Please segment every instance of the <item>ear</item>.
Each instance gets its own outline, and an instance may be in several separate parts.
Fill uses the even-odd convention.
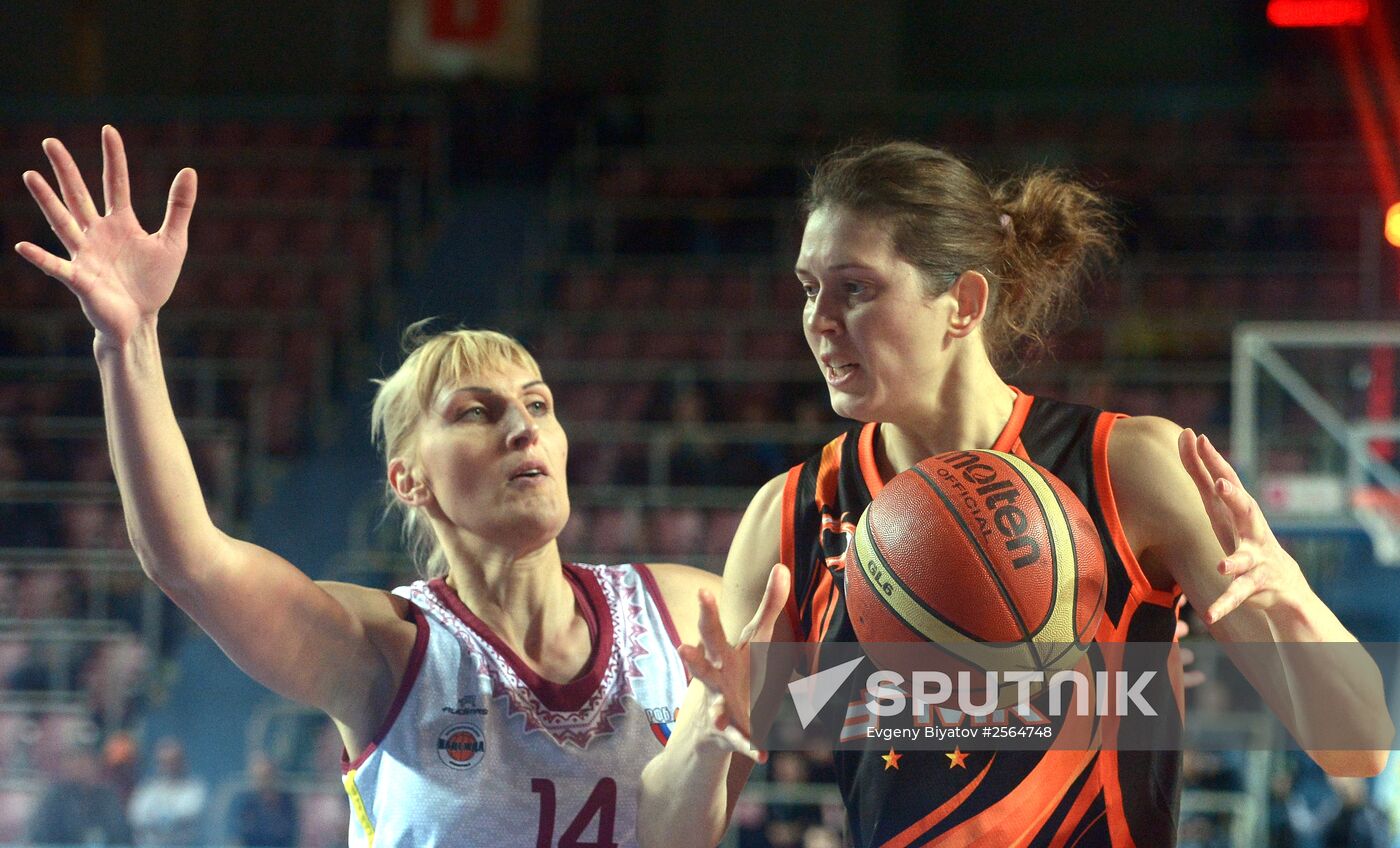
[[[403,457],[395,457],[390,461],[387,471],[388,482],[398,499],[408,506],[419,507],[427,503],[431,495],[425,481],[420,478],[416,470],[410,466]]]
[[[976,271],[968,270],[959,275],[947,292],[953,297],[955,307],[950,320],[950,335],[957,337],[966,337],[980,324],[985,314],[989,296],[989,283],[983,275]]]

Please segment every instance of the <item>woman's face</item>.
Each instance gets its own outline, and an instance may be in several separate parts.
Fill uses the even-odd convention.
[[[418,470],[431,497],[430,511],[438,511],[447,522],[490,545],[521,553],[532,551],[552,541],[566,524],[570,511],[565,474],[568,449],[567,438],[555,415],[552,394],[546,384],[531,369],[509,364],[498,371],[472,376],[439,391],[420,426],[417,441]]]
[[[807,297],[803,318],[805,336],[826,380],[833,410],[841,416],[862,421],[897,422],[916,406],[914,399],[937,390],[946,366],[947,326],[955,305],[952,296],[927,297],[921,271],[898,255],[884,225],[840,207],[821,207],[808,217],[795,271]]]

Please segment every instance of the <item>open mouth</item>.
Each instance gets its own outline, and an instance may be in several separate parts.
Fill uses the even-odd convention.
[[[824,369],[825,375],[828,381],[833,383],[841,381],[855,371],[859,366],[854,363],[837,364],[833,363],[824,363]]]
[[[510,480],[531,479],[540,478],[548,476],[542,464],[533,463],[527,463],[518,468],[515,473],[511,475]]]

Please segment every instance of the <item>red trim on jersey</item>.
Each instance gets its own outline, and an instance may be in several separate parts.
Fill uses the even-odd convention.
[[[1124,533],[1117,508],[1110,477],[1108,447],[1110,435],[1115,423],[1126,415],[1105,412],[1101,414],[1095,428],[1092,453],[1092,461],[1095,484],[1100,504],[1117,552],[1131,581],[1133,593],[1138,595],[1144,602],[1162,606],[1174,605],[1176,594],[1180,591],[1178,586],[1167,589],[1155,589],[1147,579]]]
[[[1094,751],[1049,750],[1020,784],[1000,800],[978,814],[938,836],[939,844],[958,845],[993,845],[1019,848],[1030,845],[1058,806],[1065,794],[1094,756]]]
[[[1012,385],[1011,388],[1015,395],[1012,411],[1005,426],[990,449],[1026,457],[1024,446],[1020,444],[1020,435],[1035,399],[1033,395],[1026,394]]]
[[[415,605],[410,605],[410,613],[416,628],[415,642],[394,699],[384,719],[372,737],[370,742],[352,762],[349,758],[348,753],[342,746],[341,759],[341,768],[343,774],[360,767],[373,752],[381,744],[399,715],[419,675],[426,652],[430,629],[424,613]]]
[[[429,586],[450,610],[497,651],[546,707],[555,712],[576,711],[582,707],[600,684],[611,656],[613,644],[613,622],[601,589],[591,572],[570,563],[563,563],[563,572],[575,594],[580,612],[588,623],[592,638],[593,649],[582,673],[573,680],[562,683],[546,679],[524,661],[462,602],[457,593],[440,578],[430,581]]]
[[[789,570],[790,588],[784,608],[796,640],[801,641],[804,635],[801,631],[799,614],[796,602],[796,557],[793,522],[795,511],[797,489],[800,481],[803,465],[798,465],[789,470],[783,489],[780,526],[780,558],[783,565]]]
[[[678,648],[683,644],[670,612],[649,564],[638,563],[634,565],[647,591],[651,596],[661,614],[666,631],[673,645]]]
[[[1102,789],[1100,770],[1096,768],[1087,778],[1085,783],[1051,842],[1047,848],[1065,848],[1068,839],[1075,833],[1095,798]]]
[[[871,422],[862,427],[859,436],[857,447],[858,462],[861,474],[873,499],[883,489],[885,482],[880,473],[875,456],[874,445],[874,437],[878,433],[879,423]]]
[[[1020,435],[1035,398],[1011,385],[1015,398],[1012,411],[1005,425],[990,449],[1015,454],[1027,459],[1026,452],[1020,441]],[[872,497],[879,494],[886,482],[880,474],[875,455],[875,438],[880,424],[872,422],[863,426],[859,435],[857,453],[861,475]]]

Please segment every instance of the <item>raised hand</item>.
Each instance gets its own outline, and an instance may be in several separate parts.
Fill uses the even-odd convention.
[[[699,625],[702,641],[700,646],[682,645],[679,652],[693,675],[705,684],[706,741],[729,751],[741,753],[760,762],[766,761],[766,753],[753,749],[750,716],[750,676],[751,642],[770,642],[775,624],[789,593],[790,575],[785,567],[776,564],[770,573],[760,606],[734,643],[730,643],[725,635],[716,599],[712,593],[701,590],[699,597],[701,607]]]
[[[46,139],[42,146],[57,179],[62,198],[57,195],[43,176],[33,170],[23,173],[24,182],[70,257],[65,260],[27,241],[16,245],[17,252],[40,270],[64,283],[76,296],[98,334],[120,344],[128,340],[141,323],[154,317],[171,295],[187,250],[187,230],[196,197],[197,179],[193,169],[181,169],[172,183],[164,222],[159,230],[149,234],[142,229],[131,207],[127,163],[122,140],[114,128],[106,125],[102,131],[105,214],[100,214],[71,155],[58,139]]]
[[[1245,603],[1265,610],[1284,597],[1301,598],[1312,592],[1298,564],[1280,545],[1253,497],[1248,494],[1235,471],[1204,435],[1198,435],[1188,429],[1180,435],[1178,446],[1182,462],[1195,483],[1221,546],[1227,554],[1217,565],[1218,572],[1232,578],[1225,592],[1205,610],[1203,617],[1207,624],[1214,624]]]

